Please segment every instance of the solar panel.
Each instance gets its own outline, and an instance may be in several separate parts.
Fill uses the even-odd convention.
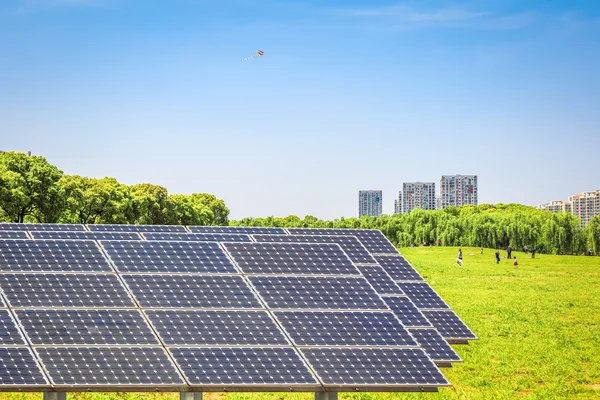
[[[477,337],[458,316],[453,310],[423,310],[423,313],[444,338],[444,339],[453,341],[476,340]]]
[[[219,242],[252,242],[252,241],[249,235],[240,234],[218,233],[171,233],[159,232],[157,233],[144,233],[144,237],[148,240],[159,240],[182,241]]]
[[[385,256],[374,256],[377,261],[387,272],[394,280],[417,281],[424,281],[423,277],[415,270],[413,266],[408,263],[402,255],[387,255]]]
[[[391,294],[395,294],[400,295],[405,294],[400,288],[394,281],[386,272],[382,267],[376,266],[359,266],[358,268],[361,272],[380,295]]]
[[[22,231],[0,230],[0,239],[29,239],[29,237],[26,231]]]
[[[452,347],[440,334],[435,328],[418,328],[409,330],[420,346],[422,346],[432,360],[437,363],[445,363],[458,362],[463,361]]]
[[[238,234],[244,234],[248,235],[259,234],[278,234],[285,235],[286,233],[285,229],[277,227],[252,227],[230,226],[188,226],[189,230],[193,233],[215,233]]]
[[[296,352],[291,348],[171,348],[170,350],[191,385],[212,385],[217,384],[222,385],[233,384],[256,385],[284,385],[313,384],[317,383],[315,379]]]
[[[76,239],[99,240],[140,240],[142,239],[137,232],[121,232],[101,231],[89,232],[67,231],[36,231],[31,233],[34,239]]]
[[[241,276],[212,276],[178,275],[122,275],[133,293],[143,307],[154,308],[179,308],[184,307],[207,308],[261,308],[260,304]]]
[[[417,346],[417,344],[391,312],[274,312],[275,316],[297,346]]]
[[[245,274],[326,274],[359,275],[359,272],[346,255],[337,244],[289,243],[225,243],[224,246],[236,263]]]
[[[181,242],[159,241],[100,241],[102,245],[113,264],[122,272],[196,273],[238,273],[231,261],[217,243],[205,242]]]
[[[400,287],[419,309],[450,308],[433,289],[427,282],[397,282]]]
[[[40,240],[18,239],[0,239],[0,270],[32,272],[36,271],[45,272],[55,271],[60,272],[107,272],[111,271],[110,265],[104,257],[95,242],[91,241],[71,240]]]
[[[102,347],[43,347],[36,349],[53,383],[57,385],[171,385],[182,384],[184,382],[162,348]]]
[[[422,349],[407,348],[302,348],[301,351],[322,381],[328,385],[393,385],[416,386],[449,386],[449,383]]]
[[[353,236],[316,235],[253,235],[253,238],[258,242],[295,242],[318,243],[337,243],[353,262],[357,264],[376,264],[376,261],[357,238]]]
[[[47,385],[48,383],[33,356],[31,352],[28,348],[0,348],[0,385]]]
[[[108,307],[131,307],[133,304],[127,293],[115,275],[101,274],[41,274],[0,274],[0,287],[4,292],[13,307],[85,307],[92,308],[97,307],[101,308]]]
[[[11,345],[25,345],[24,339],[21,335],[13,319],[8,310],[0,310],[0,346]]]
[[[367,309],[374,310],[387,308],[381,299],[364,278],[334,277],[285,277],[263,276],[250,276],[250,281],[270,308],[279,309],[352,309],[356,310]]]
[[[89,224],[88,227],[90,231],[100,231],[123,232],[139,232],[143,233],[148,232],[187,232],[184,226],[172,225],[148,225],[126,224]]]
[[[225,346],[231,345],[256,346],[281,345],[290,345],[276,324],[266,311],[249,311],[177,310],[147,310],[146,314],[167,345]]]
[[[158,345],[159,343],[139,311],[135,310],[17,310],[16,314],[23,328],[33,345]]]
[[[41,223],[0,223],[0,230],[32,231],[86,231],[84,225],[78,224],[63,224]]]
[[[384,296],[383,298],[385,302],[400,320],[404,326],[411,327],[430,327],[432,326],[430,322],[408,297],[404,296],[396,296],[390,297]]]
[[[351,229],[329,228],[287,228],[288,232],[293,235],[348,235],[357,237],[360,241],[371,254],[398,254],[397,250],[385,236],[381,231],[377,230]]]

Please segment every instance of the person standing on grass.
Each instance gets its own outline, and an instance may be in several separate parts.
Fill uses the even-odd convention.
[[[511,252],[512,254],[512,249],[510,245],[507,246],[507,251],[508,259],[512,259]]]
[[[438,238],[437,244],[439,248],[440,245],[441,247],[441,239]]]
[[[500,252],[498,249],[495,253],[496,261],[497,264],[499,264],[500,260]]]
[[[531,250],[531,258],[535,258],[535,255],[536,251],[535,247],[532,247]]]
[[[518,264],[517,257],[515,257],[514,260],[513,264],[515,268],[518,268]]]
[[[480,254],[483,254],[483,247],[481,247],[480,250]]]
[[[460,267],[461,265],[462,267],[463,263],[462,249],[459,249],[457,258],[457,262]]]

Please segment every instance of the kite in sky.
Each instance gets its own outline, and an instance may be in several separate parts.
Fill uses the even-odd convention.
[[[260,57],[264,55],[264,52],[262,50],[258,50],[257,53],[250,57],[245,58],[240,61],[244,61],[254,59]]]

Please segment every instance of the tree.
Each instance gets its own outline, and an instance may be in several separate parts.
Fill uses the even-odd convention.
[[[168,216],[169,210],[168,193],[167,189],[161,186],[146,183],[131,186],[130,188],[133,204],[133,211],[131,223],[140,224],[156,224],[163,225],[169,222]]]
[[[13,222],[25,222],[28,218],[38,222],[45,222],[50,223],[58,221],[64,209],[65,203],[65,197],[58,182],[63,174],[56,166],[49,164],[45,158],[40,156],[30,156],[7,152],[0,154],[0,206],[6,219]]]
[[[208,207],[211,211],[213,215],[212,222],[211,220],[210,225],[219,225],[226,226],[229,222],[228,218],[230,210],[226,206],[224,201],[211,194],[203,193],[194,193],[190,195],[190,200],[198,210],[204,207]]]

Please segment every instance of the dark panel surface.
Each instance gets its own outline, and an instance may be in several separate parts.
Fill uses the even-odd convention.
[[[101,231],[124,232],[187,232],[184,226],[174,225],[147,225],[125,224],[88,224],[89,231]]]
[[[25,342],[20,334],[14,321],[11,317],[8,310],[4,309],[5,310],[0,310],[0,346],[9,345],[25,345]]]
[[[31,352],[26,348],[0,348],[0,385],[46,385],[47,383]]]
[[[400,320],[404,326],[410,327],[421,326],[431,326],[430,321],[425,316],[412,302],[408,297],[388,297],[384,296],[383,298],[386,303]]]
[[[0,230],[0,239],[27,239],[29,238],[26,231],[3,230]]]
[[[86,230],[84,226],[79,224],[62,224],[40,223],[0,223],[0,230],[32,231],[84,231]]]
[[[380,295],[393,294],[399,295],[403,295],[404,293],[391,277],[390,277],[382,267],[378,266],[359,266],[358,268],[368,281],[375,289]]]
[[[190,231],[194,233],[222,233],[245,234],[287,234],[283,228],[275,227],[252,227],[230,226],[189,226]]]
[[[423,279],[419,273],[406,260],[402,255],[398,255],[396,256],[375,256],[375,258],[379,264],[383,267],[394,280],[405,280],[409,281],[413,280],[418,281],[423,281]]]
[[[381,231],[377,230],[349,229],[329,228],[288,228],[289,234],[326,235],[345,235],[354,236],[358,238],[371,254],[397,254],[398,252]]]
[[[400,287],[419,309],[425,309],[450,308],[433,289],[427,282],[397,282]]]
[[[76,239],[99,240],[141,240],[141,237],[135,232],[122,232],[100,231],[93,232],[63,231],[36,231],[31,233],[34,239]]]
[[[452,347],[441,335],[435,328],[426,329],[422,328],[417,329],[410,329],[409,331],[417,341],[424,349],[431,359],[437,362],[457,362],[462,361],[460,357]]]
[[[155,233],[144,233],[144,237],[148,240],[160,240],[183,241],[219,242],[252,242],[252,241],[249,235],[228,233],[187,233],[169,232],[171,233],[163,232],[157,232]]]
[[[474,340],[478,338],[458,316],[453,310],[423,310],[423,314],[430,320],[432,324],[440,333],[445,339]]]

